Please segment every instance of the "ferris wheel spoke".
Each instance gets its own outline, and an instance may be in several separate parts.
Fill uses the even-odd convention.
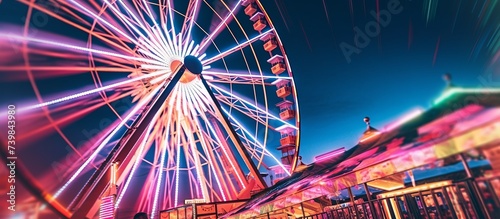
[[[225,57],[235,52],[236,51],[241,50],[256,41],[260,39],[262,37],[275,30],[272,28],[262,33],[257,36],[239,44],[213,57],[203,60],[202,63],[204,65],[208,65]]]
[[[143,108],[152,96],[151,94],[150,98],[146,98],[142,101],[137,104],[129,113],[103,141],[99,144],[91,155],[87,159],[70,178],[66,182],[53,196],[53,198],[57,198],[80,174],[100,152],[118,132],[120,130],[124,127],[125,123],[129,121],[138,111]]]
[[[273,85],[274,81],[279,79],[284,80],[292,80],[292,77],[278,76],[273,76],[261,75],[256,73],[250,74],[238,74],[225,72],[211,71],[203,71],[203,77],[208,81],[214,83],[223,83],[240,84],[263,85],[261,84],[268,85]]]
[[[183,129],[187,135],[188,139],[188,143],[194,159],[194,165],[196,173],[196,177],[198,181],[203,199],[208,200],[209,195],[207,185],[204,181],[205,179],[206,181],[205,173],[203,170],[202,162],[201,159],[202,157],[197,147],[194,135],[195,130],[193,128],[192,124],[187,122],[188,121],[193,121],[189,119],[187,120],[182,120],[185,121],[180,124],[184,126],[184,128]]]
[[[236,119],[225,109],[223,108],[224,113],[229,117],[236,126],[237,127],[238,127],[247,135],[254,141],[251,142],[253,142],[268,154],[269,154],[272,159],[289,175],[291,174],[288,171],[278,159],[271,153],[269,151],[258,139],[256,139],[254,134],[253,134],[247,129]]]
[[[101,32],[97,32],[90,29],[91,24],[90,24],[83,18],[82,18],[69,9],[65,11],[70,15],[78,20],[83,24],[87,25],[90,27],[85,27],[79,24],[64,17],[59,14],[31,1],[20,0],[20,2],[40,11],[64,23],[65,23],[98,39],[110,46],[125,52],[132,53],[132,49],[121,40],[116,40],[118,37],[112,33],[106,34]],[[105,31],[110,31],[105,27],[104,27]],[[64,54],[67,55],[69,54]]]
[[[116,26],[113,25],[107,21],[97,14],[93,12],[92,11],[81,4],[74,0],[70,0],[67,2],[77,7],[74,9],[79,9],[84,13],[89,15],[94,19],[98,20],[101,23],[110,28],[120,35],[121,36],[127,39],[131,42],[137,44],[139,44],[137,40],[125,33]]]
[[[0,33],[0,37],[7,39],[18,40],[35,43],[48,46],[53,46],[57,47],[61,49],[67,49],[79,51],[84,52],[89,52],[95,54],[120,58],[142,62],[160,65],[164,65],[166,63],[159,62],[154,60],[136,57],[106,51],[77,46],[53,41],[46,40],[30,37],[4,33]]]
[[[205,133],[202,131],[203,129],[199,122],[197,118],[193,118],[194,115],[191,115],[192,120],[194,123],[195,132],[200,140],[200,144],[204,153],[206,157],[206,161],[208,166],[208,176],[209,184],[211,188],[211,192],[207,195],[211,196],[210,200],[217,200],[213,198],[213,196],[217,196],[216,198],[221,201],[221,197],[225,202],[227,200],[224,193],[220,178],[220,169],[218,169],[218,166],[214,163],[214,159],[213,154],[209,153],[211,152],[210,146],[205,139]],[[212,174],[215,180],[220,192],[220,197],[219,195],[216,191],[213,185],[212,178]],[[210,173],[211,171],[212,173],[211,175]]]
[[[227,185],[232,183],[228,181],[224,181],[224,177],[222,175],[223,172],[228,173],[229,171],[221,171],[221,168],[225,168],[222,165],[220,168],[216,161],[217,159],[214,154],[214,150],[212,146],[214,146],[206,139],[210,138],[208,137],[210,135],[202,130],[208,130],[208,125],[210,122],[204,113],[200,113],[200,117],[202,118],[204,122],[207,126],[206,129],[203,128],[198,120],[199,119],[195,119],[197,129],[200,134],[201,141],[204,150],[207,155],[210,167],[211,167],[214,174],[215,179],[220,191],[222,197],[225,202],[227,200],[226,195],[232,198],[232,196],[227,187]],[[196,96],[191,88],[188,95],[192,96]],[[227,179],[230,179],[229,175],[227,175]],[[234,188],[234,185],[231,186]]]
[[[229,21],[230,18],[234,16],[235,11],[240,7],[241,3],[242,0],[237,0],[239,1],[235,3],[235,5],[229,12],[224,19],[221,20],[221,21],[211,33],[207,38],[203,39],[203,40],[200,44],[199,49],[196,51],[200,52],[205,51],[208,44],[208,43],[213,42],[214,37],[215,37],[220,33],[222,29],[221,28],[226,25]]]
[[[222,93],[220,94],[226,95],[230,97],[230,99],[233,99],[232,104],[238,102],[251,106],[251,107],[259,112],[259,113],[267,117],[265,118],[271,118],[291,127],[297,130],[298,129],[296,126],[289,123],[274,115],[268,111],[263,109],[260,107],[244,99],[239,96],[234,94],[233,92],[227,91],[227,90],[217,86],[212,83],[209,83],[211,87]]]
[[[140,145],[139,150],[137,154],[135,154],[136,157],[129,172],[125,175],[129,176],[126,179],[125,183],[118,193],[117,199],[115,205],[116,209],[119,205],[124,196],[127,191],[133,177],[133,176],[139,165],[142,160],[143,153],[145,153],[145,149],[148,142],[152,127],[153,127],[154,123],[151,123],[148,127],[145,133],[145,135],[140,143]]]
[[[167,123],[165,127],[166,128],[165,132],[160,136],[164,136],[163,137],[159,143],[162,152],[161,153],[161,159],[160,164],[158,170],[158,174],[155,191],[153,192],[154,196],[152,208],[152,213],[151,217],[154,218],[154,213],[156,213],[156,210],[158,205],[160,189],[162,185],[163,176],[163,168],[165,165],[167,151],[170,131],[170,125],[171,119],[167,119]],[[169,106],[167,114],[167,118],[172,118],[172,113],[173,109]]]
[[[78,93],[46,102],[34,105],[24,108],[20,109],[20,111],[24,110],[28,110],[42,107],[47,106],[65,101],[84,96],[92,94],[111,89],[116,89],[122,86],[141,80],[149,78],[160,75],[166,73],[166,71],[159,71],[149,74],[145,74],[145,75],[116,83],[97,88],[90,90]]]
[[[182,40],[183,41],[181,45],[183,45],[181,54],[186,54],[187,49],[187,45],[189,44],[191,37],[192,28],[195,20],[198,15],[199,14],[197,14],[200,9],[200,0],[189,0],[188,6],[185,15],[185,20],[184,20],[180,35]]]
[[[174,21],[174,13],[172,0],[167,0],[168,13],[170,22],[171,29],[166,33],[167,35],[167,40],[170,39],[170,35],[168,32],[171,32],[172,38],[171,42],[174,49],[174,54],[178,55],[180,54],[180,50],[177,46],[177,35],[175,26]],[[164,29],[167,30],[166,26],[165,25]]]
[[[135,18],[141,29],[141,30],[137,29],[136,25],[131,23],[129,20],[129,18],[124,15],[121,11],[107,0],[103,0],[108,6],[116,17],[129,29],[132,29],[131,33],[132,32],[133,32],[140,37],[140,41],[144,41],[143,42],[142,44],[138,44],[136,45],[142,46],[148,49],[148,50],[153,51],[158,55],[164,55],[163,52],[158,50],[158,48],[161,48],[160,44],[156,41],[149,39],[149,37],[147,37],[142,33],[144,32],[149,36],[154,36],[155,34],[149,30],[145,28],[141,21],[138,20],[133,13],[131,13],[127,6],[121,1],[119,1],[124,8]]]

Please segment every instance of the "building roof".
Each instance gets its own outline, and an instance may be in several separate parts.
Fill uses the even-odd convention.
[[[473,147],[479,147],[492,142],[498,142],[500,138],[500,90],[486,89],[452,89],[448,90],[435,102],[431,108],[410,120],[388,131],[381,131],[379,136],[367,142],[361,142],[342,154],[320,163],[313,163],[300,172],[296,172],[267,189],[254,195],[247,203],[225,215],[225,217],[239,215],[243,218],[254,216],[289,206],[327,194],[352,186],[372,181],[421,166],[467,150]]]

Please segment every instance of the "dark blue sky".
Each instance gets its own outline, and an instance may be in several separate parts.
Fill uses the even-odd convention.
[[[470,1],[432,0],[417,1],[413,0],[390,1],[386,0],[316,0],[306,1],[284,0],[268,0],[263,2],[285,46],[295,78],[300,101],[302,136],[301,140],[302,146],[301,152],[306,162],[310,162],[315,155],[343,146],[347,148],[354,146],[365,128],[363,117],[370,116],[374,127],[381,128],[386,124],[418,106],[427,108],[433,100],[440,95],[445,85],[441,76],[448,71],[453,74],[455,84],[467,87],[498,86],[500,82],[499,70],[500,24],[500,7],[497,1],[481,0]],[[360,28],[366,34],[365,26],[374,24],[377,19],[372,14],[380,13],[380,22],[384,23],[389,1],[396,5],[392,11],[398,11],[375,36],[369,37],[364,46],[349,56],[349,62],[339,46],[343,43],[352,47],[361,46],[355,43],[355,27]],[[81,88],[82,81],[61,77],[37,80],[44,97],[51,97],[43,92],[58,90],[67,91],[74,87]],[[27,9],[23,7],[0,7],[4,15],[11,13],[16,16],[0,16],[2,23],[20,23]],[[65,28],[52,18],[48,25],[41,29],[77,39],[77,32],[59,32]],[[16,88],[16,95],[34,98],[31,87],[26,81],[9,85]],[[76,126],[75,130],[93,130],[97,128],[95,123],[82,122],[72,124],[68,129]],[[87,140],[89,136],[76,132],[75,142]],[[94,118],[115,118],[107,114],[98,115],[101,111],[95,111]],[[90,76],[84,75],[89,82],[84,84],[91,85]],[[57,136],[58,141],[56,145],[65,145]],[[85,33],[81,40],[87,40]]]
[[[486,1],[416,1],[404,0],[400,1],[400,14],[392,14],[390,22],[360,50],[359,54],[353,53],[349,63],[340,48],[342,42],[354,46],[355,27],[365,31],[365,26],[376,19],[369,12],[377,13],[377,2],[381,20],[384,9],[388,10],[388,1],[366,1],[362,0],[340,1],[323,0],[298,1],[275,0],[264,3],[282,39],[291,63],[298,90],[302,124],[301,152],[306,162],[310,162],[315,155],[343,146],[347,148],[353,147],[366,127],[363,121],[363,116],[370,116],[374,127],[382,129],[384,125],[419,106],[425,108],[430,107],[432,101],[440,95],[445,86],[442,75],[447,72],[452,73],[454,84],[466,87],[498,86],[500,81],[498,58],[500,20],[499,16],[500,8],[498,4]]]

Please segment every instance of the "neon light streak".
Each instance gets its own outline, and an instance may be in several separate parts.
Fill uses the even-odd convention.
[[[229,155],[222,143],[221,138],[220,140],[218,136],[216,133],[210,122],[209,121],[208,126],[211,132],[219,143],[225,156],[228,157],[227,161],[228,160],[231,166],[235,171],[237,177],[239,181],[243,187],[244,188],[246,188],[245,184],[240,176],[236,170],[236,168],[231,159],[229,159]]]
[[[345,148],[343,146],[342,148],[331,151],[314,157],[314,162],[319,162],[330,158],[335,157],[345,152]]]
[[[233,15],[236,9],[240,6],[241,0],[239,0],[234,7],[230,12],[219,24],[215,29],[204,41],[200,46],[200,50],[206,49],[205,48],[205,47],[219,31],[222,26],[226,24],[227,20]]]
[[[249,40],[235,46],[236,47],[231,48],[226,51],[219,54],[213,57],[206,60],[202,61],[202,64],[207,65],[205,64],[210,64],[234,52],[247,46],[255,41],[259,40],[261,37],[267,34],[272,31],[274,31],[274,28],[272,28],[264,32],[253,38],[249,39]]]
[[[150,5],[147,0],[143,0],[144,6],[144,8],[146,8],[147,13],[150,18],[154,24],[154,26],[159,26],[156,21],[156,20],[153,15],[153,14],[150,9],[149,5]]]
[[[204,176],[201,161],[200,163],[199,153],[197,149],[196,140],[195,142],[192,126],[194,124],[186,122],[188,119],[183,118],[182,123],[186,132],[189,142],[188,142],[191,148],[193,159],[194,157],[194,164],[199,185],[204,200],[209,200],[209,197],[207,189],[203,182]],[[179,104],[179,106],[183,106],[184,110],[185,113],[188,114],[187,109],[187,102],[185,93],[185,86],[181,86],[180,88],[181,96],[183,104]],[[188,117],[190,119],[194,119],[192,118]],[[187,117],[187,115],[183,116]]]
[[[136,44],[139,44],[135,39],[129,36],[120,30],[116,27],[105,20],[103,18],[92,12],[88,9],[83,6],[74,0],[68,0],[71,2],[75,5],[83,10],[87,13],[91,15],[96,19],[100,21],[106,25],[122,35],[124,37],[128,39],[132,42]]]
[[[56,42],[40,39],[34,38],[32,37],[20,36],[12,34],[0,33],[0,38],[14,39],[19,40],[45,44],[54,46],[58,46],[64,48],[72,49],[77,50],[88,52],[115,57],[121,58],[129,60],[133,60],[142,62],[158,64],[159,65],[163,65],[164,63],[149,59],[130,56],[104,51],[82,47],[77,46],[63,43]]]
[[[168,42],[167,44],[172,52],[172,56],[176,55],[176,52],[175,45],[172,40],[168,30],[166,24],[163,24],[162,28],[166,31],[165,35],[166,35],[167,42]]]
[[[167,0],[167,2],[169,13],[170,20],[171,26],[172,31],[173,45],[175,49],[175,51],[174,51],[176,55],[179,55],[179,50],[177,46],[176,36],[176,32],[173,18],[172,5],[171,0]]]
[[[287,125],[296,130],[298,130],[299,129],[295,126],[281,119],[253,104],[230,92],[213,84],[209,82],[207,82],[211,87],[215,88],[220,91],[237,99],[240,101],[245,103],[251,106],[264,114],[268,115],[272,118],[281,122]]]
[[[450,88],[439,97],[434,102],[435,105],[439,104],[452,96],[457,93],[473,93],[477,92],[492,93],[500,93],[500,89],[496,88]]]
[[[129,173],[126,181],[118,196],[117,200],[115,204],[115,208],[118,208],[119,205],[130,184],[132,178],[136,170],[139,165],[141,160],[143,159],[142,155],[148,141],[151,131],[154,126],[155,123],[151,123],[148,127],[138,152],[136,155],[137,156],[132,168]],[[156,114],[155,117],[156,118],[158,114]]]
[[[371,139],[381,134],[383,132],[377,132],[373,134],[368,137],[361,139],[360,142],[362,143]]]
[[[103,1],[112,9],[112,10],[117,17],[129,27],[132,29],[146,41],[147,45],[145,45],[149,50],[154,51],[161,54],[162,52],[156,49],[159,48],[161,48],[160,47],[157,42],[150,41],[147,37],[143,35],[141,31],[136,28],[135,25],[131,24],[128,20],[128,18],[124,16],[124,14],[119,11],[119,10],[106,0]],[[146,32],[145,28],[143,28]],[[153,45],[155,46],[157,47],[153,47]]]
[[[177,142],[177,148],[176,167],[176,171],[175,186],[175,190],[174,207],[177,207],[178,205],[179,186],[179,181],[180,163],[180,155],[181,149],[180,136],[180,132],[178,131],[176,132]],[[176,130],[180,130],[180,126],[179,119],[180,121],[179,115],[177,117]]]
[[[147,64],[143,64],[142,63],[141,68],[152,70],[168,70],[170,73],[171,71],[169,67],[170,66],[164,65],[153,65]]]
[[[185,51],[183,56],[185,56],[191,53],[192,51],[191,52],[193,45],[194,47],[194,41],[191,41],[191,42],[188,47],[186,51]]]
[[[419,108],[418,108],[411,111],[407,114],[393,123],[388,125],[385,130],[386,131],[390,131],[399,126],[421,115],[421,114],[425,111]]]
[[[190,22],[188,28],[188,32],[186,33],[186,37],[184,45],[184,54],[186,54],[186,48],[185,48],[187,43],[186,42],[190,39],[191,35],[191,32],[194,20],[196,16],[196,12],[198,11],[197,5],[198,7],[199,1],[200,0],[196,0],[195,4],[194,2],[194,7],[192,17],[191,15]]]
[[[54,199],[58,197],[76,178],[88,165],[97,155],[106,145],[111,139],[124,125],[132,116],[136,114],[138,110],[142,108],[153,96],[159,89],[159,88],[152,92],[150,96],[144,99],[143,100],[143,101],[138,103],[131,111],[116,127],[101,143],[96,149],[84,163],[61,188],[57,191],[53,197]]]
[[[158,56],[154,54],[149,51],[142,48],[139,48],[138,51],[143,54],[149,56],[151,58],[153,58],[157,60],[164,60],[162,59]]]
[[[199,47],[199,44],[197,44],[193,50],[188,54],[192,55],[197,56],[196,54]]]
[[[214,172],[214,177],[219,188],[219,189],[224,201],[227,201],[226,197],[224,193],[223,188],[221,184],[214,166],[215,165],[211,158],[209,151],[208,152],[209,148],[206,144],[208,142],[206,142],[202,131],[200,131],[200,135],[201,143],[209,161],[209,164],[207,164],[211,167],[213,174]],[[203,104],[198,102],[193,98],[194,94],[193,88],[190,86],[188,87],[187,88],[187,92],[186,92],[189,98],[191,103],[198,106],[196,106],[197,109],[201,108],[197,105]],[[198,130],[202,130],[201,124],[199,122],[197,118],[194,118],[196,125],[198,128]],[[204,120],[208,122],[205,116],[203,115]],[[193,115],[191,116],[195,115],[197,114],[191,114]]]
[[[206,57],[206,53],[204,53],[197,58],[201,61]]]
[[[221,107],[225,114],[229,116],[239,127],[240,128],[261,148],[263,149],[265,153],[269,154],[274,161],[286,172],[289,177],[291,175],[288,170],[284,166],[274,155],[267,150],[267,148],[262,145],[259,140],[258,140],[235,118],[224,108]]]
[[[153,31],[155,36],[157,37],[160,42],[160,46],[166,50],[168,54],[168,56],[173,56],[174,54],[173,50],[171,47],[171,43],[168,42],[165,37],[163,33],[163,32],[160,27],[156,27],[156,26],[151,30]]]
[[[161,76],[160,76],[151,80],[150,83],[151,84],[157,84],[157,83],[162,81],[168,78],[170,76],[168,75],[163,75]]]
[[[227,151],[223,145],[222,146],[222,142],[217,135],[211,124],[212,123],[208,123],[208,126],[214,136],[219,143],[221,148],[222,148],[224,155],[229,159],[227,159],[229,162],[231,166],[234,170],[236,170],[236,168],[234,164],[229,157],[229,155]],[[237,177],[244,189],[246,186],[242,179],[238,173],[239,172],[235,171]]]
[[[168,146],[168,140],[171,120],[168,120],[166,127],[165,136],[162,147],[162,155],[159,168],[158,179],[155,190],[155,194],[151,214],[151,219],[155,218],[156,209],[158,204],[159,193],[161,184],[162,184],[163,170],[165,163],[166,156],[167,152],[166,150]],[[172,110],[171,106],[168,110],[168,117],[170,118],[172,114]]]
[[[142,76],[124,81],[109,85],[83,92],[64,97],[47,102],[42,103],[38,104],[22,109],[22,110],[26,110],[33,109],[58,103],[76,98],[99,92],[102,91],[110,89],[123,85],[133,82],[152,77],[167,73],[167,70],[164,71],[158,71],[150,74],[146,74]]]
[[[217,75],[224,76],[245,77],[257,78],[276,79],[286,79],[290,80],[292,79],[291,77],[275,76],[270,76],[255,74],[251,75],[241,74],[229,73],[210,71],[204,71],[203,74]]]

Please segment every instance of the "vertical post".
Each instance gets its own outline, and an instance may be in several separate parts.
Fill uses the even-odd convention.
[[[102,193],[107,189],[109,182],[110,167],[113,162],[119,161],[117,167],[117,175],[120,176],[126,171],[128,165],[130,165],[133,156],[128,155],[135,154],[139,147],[137,143],[144,135],[149,125],[170,95],[170,94],[186,71],[195,74],[201,73],[202,69],[201,64],[197,58],[192,56],[187,56],[184,60],[184,64],[177,67],[170,81],[151,104],[151,106],[144,111],[136,121],[139,121],[135,129],[129,129],[125,135],[130,137],[120,139],[119,144],[115,145],[107,157],[99,167],[92,175],[75,199],[75,206],[76,210],[70,218],[77,219],[88,218],[88,214],[93,213],[92,211]]]
[[[353,208],[353,210],[357,218],[360,218],[359,214],[357,210],[357,208],[355,204],[354,197],[352,192],[351,187],[346,188],[348,189],[348,193],[350,198],[351,204]]]
[[[481,211],[477,213],[482,213],[484,217],[490,219],[491,217],[487,208],[486,209],[486,204],[481,194],[481,192],[474,181],[473,175],[463,153],[460,153],[459,156],[467,176],[467,178],[466,182],[468,186],[473,188],[470,190],[475,194],[471,194],[472,198],[471,200],[473,204],[473,206],[480,209]]]
[[[302,218],[305,218],[306,217],[303,204],[301,201],[300,206],[303,217],[302,215]]]
[[[465,171],[466,172],[467,178],[472,178],[473,176],[471,172],[470,167],[467,162],[464,155],[461,153],[460,152],[459,156]]]
[[[373,203],[371,199],[371,194],[369,190],[369,188],[367,184],[368,183],[363,183],[364,188],[366,193],[368,204],[369,202],[369,206],[371,214],[374,218],[378,218],[378,215]]]
[[[236,149],[240,154],[243,159],[244,163],[246,164],[250,171],[251,175],[255,178],[256,184],[262,188],[267,188],[267,185],[261,176],[256,166],[253,162],[249,153],[244,147],[242,142],[238,135],[234,129],[231,125],[230,121],[224,114],[221,106],[216,97],[211,90],[211,88],[203,77],[200,78],[204,86],[211,98],[215,106],[216,115],[221,119],[221,123],[231,139],[235,145]]]
[[[192,215],[193,219],[196,219],[197,218],[196,214],[197,216],[196,209],[196,205],[194,202],[192,205]]]

